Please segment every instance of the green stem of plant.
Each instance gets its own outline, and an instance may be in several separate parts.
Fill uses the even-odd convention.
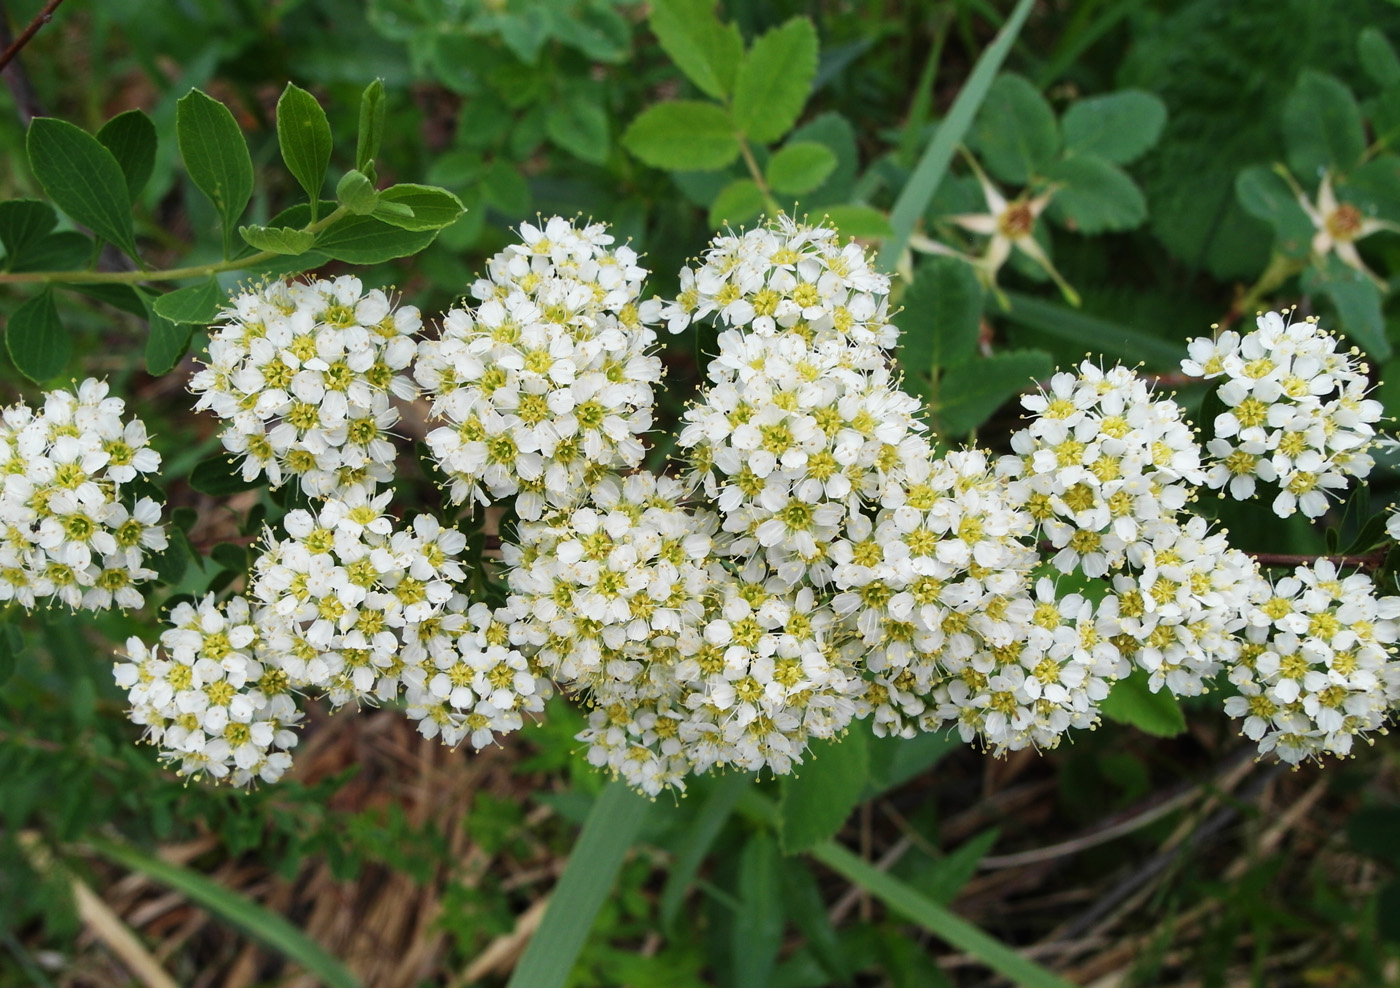
[[[1257,281],[1235,305],[1235,312],[1241,315],[1247,315],[1256,309],[1260,300],[1280,286],[1289,278],[1301,272],[1306,266],[1306,260],[1291,258],[1275,252],[1268,266]]]
[[[173,281],[195,278],[206,278],[223,272],[241,270],[254,267],[283,255],[269,251],[262,251],[248,256],[215,263],[160,270],[142,270],[111,272],[85,271],[55,271],[0,273],[0,284],[132,284]],[[341,206],[322,219],[303,228],[305,232],[318,233],[349,213]]]
[[[743,159],[755,183],[763,196],[766,210],[771,214],[781,213],[781,208],[772,194],[759,167],[746,138],[740,134],[738,139]]]

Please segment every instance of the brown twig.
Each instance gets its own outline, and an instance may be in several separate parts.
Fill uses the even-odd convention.
[[[54,12],[64,0],[48,0],[44,7],[34,18],[24,30],[0,55],[0,70],[4,69],[30,41],[42,26],[51,20]]]
[[[1320,560],[1328,560],[1339,566],[1354,566],[1362,570],[1373,570],[1379,568],[1384,562],[1390,550],[1385,549],[1358,555],[1320,555],[1265,553],[1248,553],[1256,562],[1266,566],[1288,566],[1307,565]]]

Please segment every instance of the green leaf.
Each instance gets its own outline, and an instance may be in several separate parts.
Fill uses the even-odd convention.
[[[1048,209],[1050,217],[1069,229],[1089,235],[1105,232],[1129,230],[1141,225],[1147,218],[1147,204],[1141,191],[1129,176],[1118,167],[1102,158],[1085,154],[1053,162],[1044,169],[1044,177],[1058,185]]]
[[[623,134],[622,143],[634,156],[651,166],[674,171],[708,171],[726,167],[738,157],[740,150],[733,120],[724,108],[711,103],[687,100],[672,100],[649,108],[637,117]]]
[[[86,296],[143,319],[147,317],[147,307],[143,301],[140,290],[132,286],[118,283],[97,283],[81,284],[60,285],[69,290]]]
[[[819,115],[792,132],[786,140],[789,145],[801,142],[816,142],[828,148],[836,158],[836,165],[821,185],[802,197],[802,206],[819,212],[818,207],[845,204],[850,200],[854,189],[854,182],[859,164],[859,158],[854,127],[846,118],[835,112],[828,112]]]
[[[862,859],[834,842],[826,842],[811,851],[814,858],[884,902],[890,909],[923,927],[958,950],[968,953],[1021,988],[1072,988],[1069,984],[952,913],[948,909]]]
[[[673,930],[687,891],[694,881],[705,858],[741,798],[754,782],[753,774],[733,772],[716,779],[711,793],[697,812],[691,815],[689,826],[675,850],[675,856],[668,870],[660,901],[660,915],[663,928]]]
[[[973,69],[900,192],[890,213],[888,234],[879,256],[880,267],[887,272],[895,269],[913,231],[946,174],[949,163],[965,135],[1034,4],[1034,0],[1018,0],[1017,4],[994,39],[983,51]]]
[[[528,211],[532,200],[529,186],[516,164],[502,156],[493,160],[481,177],[481,192],[486,201],[510,216],[524,216]]]
[[[97,139],[72,124],[57,119],[40,117],[31,121],[26,142],[30,163],[36,177],[53,202],[76,222],[84,225],[134,258],[136,254],[127,181],[117,160]]]
[[[140,294],[142,302],[146,305],[149,328],[145,352],[147,372],[153,377],[159,377],[173,370],[185,356],[194,332],[194,324],[176,323],[160,315],[155,308],[155,299],[143,290]]]
[[[1363,68],[1377,86],[1384,89],[1400,84],[1400,58],[1384,33],[1374,26],[1368,26],[1361,31],[1358,37],[1358,56]]]
[[[250,480],[244,480],[241,473],[241,468],[234,463],[226,453],[221,452],[196,464],[189,475],[189,484],[195,491],[216,497],[222,497],[243,491],[255,489],[266,485],[266,481],[260,476]]]
[[[50,288],[45,288],[41,293],[27,300],[12,313],[5,328],[6,347],[14,365],[25,377],[37,384],[41,384],[60,373],[67,366],[72,350],[71,337],[60,321]]]
[[[352,216],[336,223],[321,233],[315,244],[315,250],[331,258],[353,264],[367,265],[412,255],[424,249],[435,239],[437,230],[420,231],[406,230],[367,216]]]
[[[954,257],[936,256],[922,260],[893,320],[901,331],[898,359],[908,379],[927,394],[929,387],[929,375],[974,357],[980,332],[984,293],[976,272],[970,264]]]
[[[815,142],[805,141],[787,144],[770,158],[766,171],[767,182],[775,193],[790,195],[799,195],[819,187],[833,170],[837,163],[836,155],[824,145]]]
[[[818,39],[813,23],[805,17],[794,17],[756,39],[740,65],[735,78],[732,106],[734,126],[754,142],[765,144],[776,141],[792,129],[808,98],[817,67]]]
[[[650,804],[618,780],[607,785],[594,803],[537,931],[531,938],[508,983],[506,988],[563,988],[600,909],[610,890],[626,855],[637,835]]]
[[[10,262],[10,270],[17,272],[58,270],[63,271],[83,269],[90,265],[94,252],[94,243],[91,239],[76,231],[57,231],[38,238],[27,245],[23,252]]]
[[[798,774],[780,776],[780,815],[779,835],[784,853],[793,854],[806,851],[836,834],[862,798],[869,773],[869,749],[867,732],[855,729],[838,739],[813,744]]]
[[[373,215],[378,219],[402,229],[418,231],[439,230],[449,226],[465,211],[459,198],[446,190],[438,187],[405,183],[391,186],[379,192],[379,207]],[[409,211],[407,216],[385,212],[385,205],[404,207]]]
[[[363,91],[360,105],[355,169],[368,175],[372,173],[374,160],[377,156],[385,120],[385,103],[383,80],[377,79]]]
[[[176,129],[179,148],[191,180],[212,203],[221,220],[225,257],[231,256],[236,223],[246,207],[254,189],[254,171],[246,141],[232,113],[225,105],[195,88],[177,102]]]
[[[318,981],[333,988],[359,988],[359,982],[336,960],[318,944],[280,915],[211,879],[185,868],[146,854],[129,845],[89,834],[87,841],[99,854],[111,861],[138,872],[178,892],[215,915],[237,926],[305,969]]]
[[[1287,160],[1292,173],[1310,182],[1326,171],[1344,174],[1360,161],[1366,148],[1366,137],[1360,109],[1351,91],[1335,77],[1310,69],[1305,69],[1283,105],[1282,124],[1288,153]]]
[[[1275,170],[1261,166],[1252,166],[1241,171],[1235,183],[1236,196],[1240,204],[1247,213],[1268,223],[1275,232],[1275,250],[1289,258],[1304,258],[1310,252],[1314,226],[1286,181]]]
[[[247,547],[234,543],[224,542],[215,545],[210,552],[210,557],[217,565],[226,570],[237,573],[242,573],[247,569],[249,553]]]
[[[1325,295],[1335,308],[1344,334],[1377,361],[1384,361],[1390,357],[1392,349],[1386,334],[1382,306],[1383,297],[1379,287],[1364,274],[1347,265],[1334,253],[1330,253],[1318,263],[1314,263],[1303,271],[1300,286],[1305,293]]]
[[[1182,357],[1180,345],[1069,308],[1060,304],[1020,293],[1004,292],[1004,297],[1011,308],[1003,310],[1011,321],[1071,342],[1074,346],[1132,361],[1145,361],[1149,367],[1177,368]]]
[[[19,199],[0,202],[0,242],[4,247],[6,255],[6,270],[11,269],[13,262],[22,257],[26,248],[49,234],[57,224],[57,215],[50,203],[31,199]]]
[[[969,137],[970,144],[977,152],[987,170],[1002,181],[1018,185],[1026,184],[1049,164],[1060,148],[1060,134],[1053,111],[1034,85],[1020,75],[1002,73],[990,87]]]
[[[1396,832],[1400,832],[1400,810],[1392,806],[1366,806],[1356,811],[1347,822],[1346,831],[1349,844],[1361,853],[1392,866],[1400,865],[1400,848],[1395,839]]]
[[[649,23],[663,49],[687,77],[706,95],[722,101],[731,93],[736,73],[743,57],[743,42],[736,24],[721,24],[714,12],[715,0],[654,0],[650,6]]]
[[[203,283],[162,294],[155,299],[152,307],[156,313],[174,323],[206,326],[214,320],[220,310],[228,301],[228,294],[212,276]]]
[[[324,184],[333,146],[330,126],[325,111],[311,94],[289,82],[278,101],[276,113],[276,125],[280,151],[289,170],[308,195],[312,211],[311,220],[315,221],[320,192]]]
[[[352,214],[363,216],[373,213],[379,202],[379,194],[369,177],[359,170],[352,169],[346,172],[337,185],[336,194],[337,200]]]
[[[882,212],[872,207],[861,205],[826,206],[822,211],[824,216],[824,223],[837,229],[843,236],[864,239],[876,239],[893,235],[891,219]]]
[[[870,799],[898,786],[928,771],[946,756],[961,747],[962,743],[956,733],[924,733],[908,739],[891,736],[871,739],[871,771],[867,795]]]
[[[830,920],[826,906],[814,876],[804,860],[797,858],[789,858],[779,862],[784,911],[805,938],[808,946],[830,981],[843,985],[849,985],[853,977],[851,962],[843,945]]]
[[[1159,97],[1141,90],[1129,89],[1077,101],[1064,114],[1061,123],[1066,153],[1073,155],[1094,155],[1118,165],[1130,164],[1157,143],[1167,119],[1166,105]]]
[[[315,240],[315,235],[309,231],[288,227],[275,228],[252,225],[239,227],[239,234],[246,243],[260,251],[265,251],[283,255],[300,255],[310,250]]]
[[[734,985],[738,988],[767,988],[781,946],[785,918],[781,909],[780,892],[780,860],[775,842],[767,833],[759,832],[749,838],[740,855],[738,881],[739,905],[733,921],[731,944]]]
[[[595,164],[606,162],[610,146],[609,117],[597,95],[584,88],[573,88],[558,101],[550,104],[545,117],[545,131],[553,143],[585,161]]]
[[[1000,834],[998,829],[992,828],[981,833],[960,845],[956,850],[932,862],[920,877],[919,887],[933,900],[943,905],[949,905],[975,873],[978,865],[996,842]]]
[[[1137,668],[1129,677],[1114,684],[1109,694],[1100,704],[1100,710],[1104,717],[1112,721],[1130,726],[1155,737],[1173,737],[1186,731],[1185,717],[1175,696],[1165,687],[1154,693],[1149,689],[1149,673]]]
[[[963,435],[982,424],[1000,407],[1019,392],[1034,386],[1035,379],[1048,377],[1053,372],[1053,362],[1048,353],[1036,350],[1016,350],[971,360],[958,366],[956,372],[944,376],[940,381],[939,393],[930,406],[937,420],[939,436],[946,438]]]
[[[122,171],[127,187],[130,200],[134,202],[149,180],[154,168],[158,142],[155,128],[150,118],[141,109],[133,109],[119,114],[106,122],[96,134],[97,140],[111,152]]]
[[[736,227],[756,217],[763,211],[765,203],[763,193],[755,182],[748,178],[738,178],[722,188],[708,210],[708,222],[711,228]]]

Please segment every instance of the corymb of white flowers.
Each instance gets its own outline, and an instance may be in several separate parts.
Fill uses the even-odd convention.
[[[157,574],[145,565],[148,556],[167,547],[159,503],[148,497],[132,497],[121,486],[158,470],[161,456],[149,446],[146,428],[139,418],[124,421],[125,402],[110,395],[107,383],[88,378],[73,391],[48,391],[38,412],[21,402],[0,411],[0,601],[11,601],[28,610],[53,600],[74,609],[139,608],[145,600],[137,587]]]
[[[1356,738],[1381,729],[1400,697],[1399,600],[1321,560],[1271,584],[1256,562],[1190,509],[1201,484],[1250,496],[1256,480],[1280,482],[1276,512],[1321,515],[1327,492],[1368,471],[1379,406],[1366,396],[1364,371],[1313,323],[1261,315],[1257,332],[1191,343],[1187,374],[1227,377],[1207,462],[1181,409],[1126,368],[1084,364],[1022,399],[1031,418],[1001,458],[979,449],[936,450],[893,365],[888,279],[831,229],[782,218],[718,239],[682,274],[677,300],[642,300],[645,269],[602,226],[553,218],[523,230],[470,289],[476,304],[449,310],[437,338],[418,340],[419,314],[350,279],[259,286],[232,299],[191,388],[225,421],[225,446],[275,483],[294,475],[314,501],[267,532],[243,597],[180,605],[157,650],[133,638],[116,672],[147,735],[180,770],[244,783],[285,773],[305,692],[342,704],[401,703],[425,736],[482,747],[539,712],[556,687],[586,704],[588,759],[652,795],[716,767],[792,772],[814,740],[834,738],[865,717],[880,735],[952,730],[994,752],[1055,745],[1073,728],[1093,728],[1113,683],[1139,669],[1151,688],[1185,696],[1233,686],[1224,708],[1262,748],[1290,761],[1350,751]],[[389,512],[395,405],[420,389],[432,408],[428,444],[456,503],[513,497],[519,521],[501,546],[508,598],[498,609],[467,598],[462,535],[426,513],[402,523]],[[721,330],[704,389],[681,418],[676,469],[659,475],[640,468],[660,373],[655,326],[677,332],[704,318]],[[1075,576],[1073,593],[1046,572]]]

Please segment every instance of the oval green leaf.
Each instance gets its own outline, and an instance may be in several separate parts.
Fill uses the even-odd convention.
[[[1115,165],[1102,158],[1090,155],[1078,155],[1051,163],[1043,171],[1044,177],[1058,185],[1049,207],[1050,217],[1067,228],[1085,234],[1130,230],[1140,225],[1147,219],[1147,204],[1142,192],[1128,175]]]
[[[287,227],[278,228],[250,225],[239,227],[239,233],[245,242],[258,250],[279,254],[296,256],[304,253],[311,249],[316,236],[309,231]]]
[[[1366,136],[1360,108],[1350,89],[1335,77],[1313,70],[1304,70],[1284,103],[1282,121],[1289,167],[1295,175],[1309,183],[1326,171],[1345,173],[1361,161],[1366,148]]]
[[[1004,73],[997,77],[987,93],[968,138],[990,174],[1006,182],[1021,186],[1048,165],[1060,148],[1060,133],[1053,111],[1034,85],[1020,75]]]
[[[134,202],[149,180],[154,168],[158,142],[155,128],[150,118],[141,109],[134,109],[120,114],[107,121],[96,135],[98,141],[110,151],[119,164],[125,179],[130,199]]]
[[[134,258],[136,253],[127,180],[117,159],[93,136],[65,121],[40,117],[31,122],[26,141],[29,160],[36,177],[54,203],[74,220],[115,245]]]
[[[343,176],[337,185],[336,196],[349,212],[358,215],[370,215],[378,205],[379,194],[374,188],[372,181],[361,171],[352,169]]]
[[[212,322],[228,300],[228,294],[213,277],[200,284],[180,289],[158,296],[153,302],[153,310],[162,317],[175,323],[183,324],[206,325]]]
[[[733,120],[722,107],[706,102],[674,99],[649,108],[636,118],[623,135],[623,144],[637,158],[654,167],[676,171],[708,171],[726,167],[738,157],[740,150]]]
[[[246,207],[254,188],[254,171],[246,141],[231,111],[223,104],[197,89],[193,89],[177,102],[176,129],[179,148],[191,180],[212,202],[221,220],[225,257],[231,256],[236,222]]]
[[[726,185],[717,195],[708,212],[708,221],[711,228],[734,227],[753,219],[763,211],[764,205],[763,193],[751,178],[739,178]]]
[[[9,318],[5,332],[6,347],[15,366],[25,377],[37,384],[41,384],[59,373],[66,367],[72,352],[71,338],[59,319],[51,289],[47,289],[23,303]]]
[[[402,229],[418,231],[439,230],[449,226],[463,214],[464,208],[459,198],[441,187],[404,183],[392,186],[379,192],[379,208],[372,214],[378,219]],[[386,205],[402,208],[393,212],[383,209]]]
[[[806,103],[817,70],[818,38],[812,22],[807,17],[795,17],[757,38],[740,65],[736,76],[732,106],[734,126],[753,141],[766,144],[777,140],[791,130]]]
[[[767,182],[775,193],[790,195],[800,195],[820,186],[832,172],[837,163],[836,155],[825,145],[810,141],[802,141],[788,144],[774,154],[767,164],[766,175]]]
[[[360,105],[356,157],[356,169],[367,174],[371,172],[374,160],[377,155],[384,124],[385,116],[384,87],[381,79],[375,79],[363,92]]]
[[[1186,722],[1178,700],[1165,687],[1154,694],[1150,689],[1148,673],[1139,669],[1113,686],[1109,694],[1100,704],[1100,710],[1107,719],[1130,726],[1156,737],[1173,737],[1186,731]]]
[[[1061,123],[1066,151],[1072,154],[1095,155],[1119,165],[1128,164],[1140,157],[1157,142],[1165,125],[1167,114],[1166,106],[1160,98],[1144,91],[1130,89],[1084,99],[1073,104],[1065,113]]]
[[[284,162],[310,198],[313,222],[332,152],[332,134],[325,111],[310,93],[288,82],[277,104],[276,123],[279,145]]]
[[[314,245],[316,251],[332,258],[354,264],[373,264],[417,253],[429,245],[437,235],[435,230],[419,231],[407,230],[388,224],[369,216],[351,216],[324,230]]]

